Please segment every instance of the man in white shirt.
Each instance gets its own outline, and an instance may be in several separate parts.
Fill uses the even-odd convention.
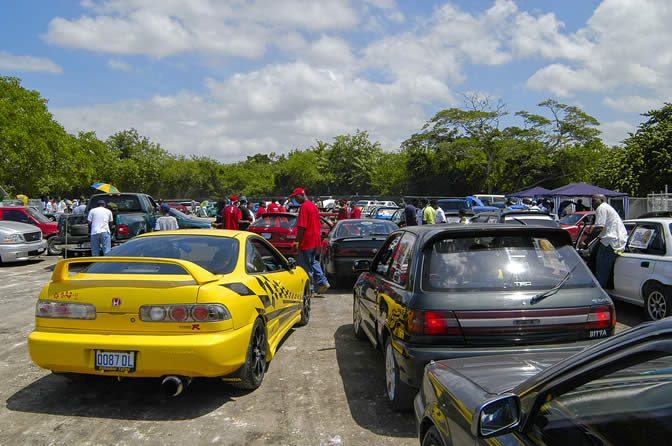
[[[155,231],[164,230],[175,230],[179,229],[178,222],[175,217],[170,215],[170,207],[167,203],[163,203],[160,207],[160,211],[162,216],[157,219],[155,227]]]
[[[86,207],[86,200],[82,200],[80,204],[77,206],[73,208],[73,214],[78,215],[82,215],[85,213]]]
[[[436,224],[442,223],[446,223],[446,219],[444,210],[438,205],[438,201],[436,199],[432,199],[430,203],[433,208],[434,208],[436,212],[435,221]]]
[[[596,277],[602,288],[607,288],[609,280],[618,251],[622,251],[625,247],[628,235],[625,227],[620,217],[614,208],[609,205],[605,196],[600,194],[592,196],[592,204],[596,214],[595,221],[596,226],[604,227],[598,236],[599,240],[596,256]]]
[[[110,252],[111,246],[110,224],[113,222],[113,216],[111,211],[105,207],[106,202],[102,199],[97,202],[98,206],[89,212],[87,219],[91,227],[91,256],[97,256],[101,255],[101,248],[103,256]]]

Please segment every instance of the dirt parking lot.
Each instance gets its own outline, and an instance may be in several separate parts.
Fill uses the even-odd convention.
[[[160,392],[158,380],[96,378],[83,382],[73,382],[34,366],[28,355],[26,337],[33,327],[34,305],[39,290],[49,279],[56,258],[51,258],[19,265],[0,265],[0,302],[2,306],[0,358],[0,396],[5,403],[0,409],[0,445],[116,444],[121,445],[149,444],[302,445],[338,444],[338,439],[345,445],[417,445],[413,413],[395,413],[388,408],[385,395],[383,359],[368,343],[355,340],[351,327],[352,293],[347,288],[331,291],[323,298],[313,299],[312,320],[308,326],[292,330],[278,351],[260,388],[250,393],[238,391],[217,380],[196,380],[179,398],[167,399]],[[618,330],[641,322],[643,311],[635,306],[617,304]]]

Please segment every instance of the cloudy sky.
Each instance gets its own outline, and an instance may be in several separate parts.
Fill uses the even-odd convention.
[[[502,99],[512,114],[521,109],[539,112],[535,105],[549,97],[581,107],[600,121],[605,143],[617,144],[643,120],[639,114],[662,105],[672,94],[672,3],[668,0],[408,0],[23,0],[4,3],[0,23],[0,75],[20,76],[25,87],[41,91],[54,115],[69,131],[94,130],[101,139],[119,130],[134,127],[173,153],[200,153],[228,163],[254,153],[285,152],[360,129],[366,130],[388,150],[393,150],[439,110],[461,105],[464,93],[478,92]]]

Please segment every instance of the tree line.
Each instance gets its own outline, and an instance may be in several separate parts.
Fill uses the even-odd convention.
[[[464,107],[441,110],[395,150],[386,150],[364,130],[336,136],[330,142],[319,140],[309,147],[292,149],[287,153],[256,154],[236,163],[224,163],[196,153],[188,156],[172,153],[133,129],[120,130],[103,141],[92,131],[70,134],[54,119],[39,92],[22,88],[20,78],[0,76],[0,184],[11,193],[22,193],[32,197],[44,195],[89,196],[91,183],[109,182],[123,191],[146,192],[157,198],[221,197],[225,195],[284,196],[297,184],[316,195],[397,195],[460,196],[478,192],[504,193],[540,185],[550,189],[572,182],[587,182],[637,195],[659,190],[672,181],[672,103],[643,115],[647,120],[619,146],[608,147],[601,141],[598,120],[575,106],[563,104],[552,99],[540,103],[538,113],[519,111],[510,116],[504,103],[479,95],[465,96]],[[518,124],[504,126],[504,122]]]

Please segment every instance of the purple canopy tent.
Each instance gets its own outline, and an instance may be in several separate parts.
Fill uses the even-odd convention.
[[[556,212],[558,212],[561,199],[567,197],[571,198],[576,197],[590,197],[596,194],[602,194],[609,198],[622,198],[623,202],[624,214],[627,215],[628,209],[628,198],[626,193],[614,191],[610,190],[586,183],[572,183],[567,185],[557,188],[548,192],[548,195],[553,197]]]
[[[550,195],[551,191],[545,188],[538,186],[525,190],[508,194],[506,194],[506,197],[521,197],[519,198],[527,197],[531,198],[541,196],[545,196]]]

